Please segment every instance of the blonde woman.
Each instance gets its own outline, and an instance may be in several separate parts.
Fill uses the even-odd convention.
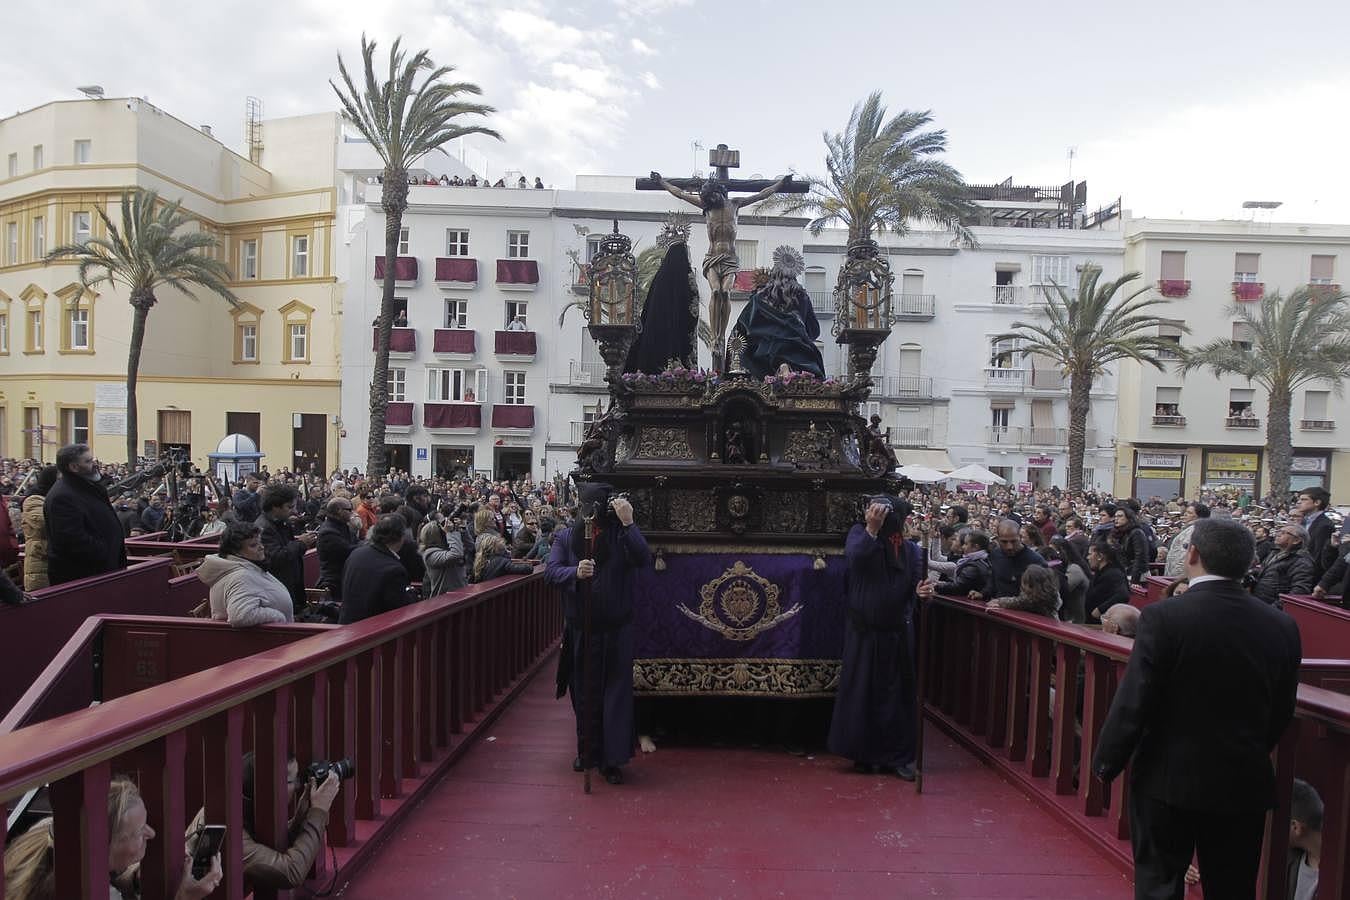
[[[534,569],[533,565],[527,562],[512,560],[503,538],[495,532],[478,534],[475,547],[474,582],[483,582],[505,575],[531,574]]]

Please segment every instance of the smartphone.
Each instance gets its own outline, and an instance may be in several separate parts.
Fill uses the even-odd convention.
[[[194,879],[200,879],[210,870],[212,859],[221,850],[226,832],[226,825],[204,825],[198,835],[192,858],[192,875]]]

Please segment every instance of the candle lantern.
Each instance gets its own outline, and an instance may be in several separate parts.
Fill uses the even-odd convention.
[[[625,357],[640,327],[635,314],[635,303],[637,287],[637,265],[632,250],[632,240],[619,232],[618,222],[615,218],[612,233],[602,238],[598,254],[590,261],[589,294],[585,312],[590,332],[607,367],[606,379],[612,384],[617,384]]]
[[[894,276],[876,241],[869,238],[860,238],[849,242],[845,264],[839,273],[835,289],[835,315],[832,330],[838,343],[849,345],[849,376],[869,378],[880,344],[889,336],[893,323],[892,304]]]

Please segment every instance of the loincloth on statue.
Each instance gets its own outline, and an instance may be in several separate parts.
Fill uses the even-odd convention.
[[[740,269],[738,257],[733,253],[721,252],[717,253],[709,252],[705,257],[702,263],[702,274],[707,278],[714,277],[719,281],[729,276],[734,276]]]

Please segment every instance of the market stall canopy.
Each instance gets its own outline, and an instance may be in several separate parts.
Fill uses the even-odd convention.
[[[934,483],[946,480],[948,477],[946,473],[923,465],[904,465],[896,470],[899,475],[916,483]]]
[[[895,452],[899,466],[919,466],[944,472],[950,471],[954,466],[946,450],[914,448],[907,449],[897,448]]]
[[[949,473],[946,478],[960,482],[976,482],[987,485],[1003,485],[1007,483],[1004,479],[985,468],[976,464],[970,464]]]

